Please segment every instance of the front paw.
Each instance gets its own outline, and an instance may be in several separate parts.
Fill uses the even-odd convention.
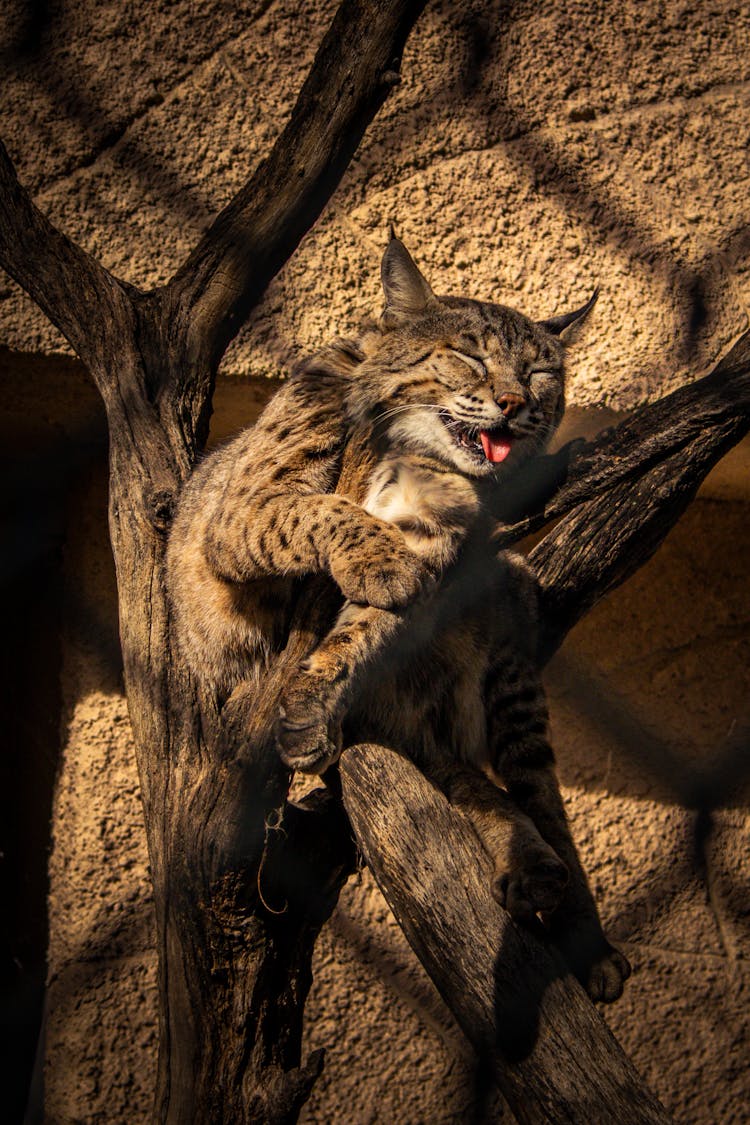
[[[509,912],[515,922],[528,923],[539,913],[548,913],[554,910],[562,899],[568,880],[568,869],[550,847],[529,849],[510,869],[496,869],[492,886],[493,897]]]
[[[385,610],[401,609],[430,589],[434,582],[422,559],[407,547],[402,534],[395,529],[386,527],[364,545],[361,553],[356,553],[350,548],[334,555],[330,563],[331,574],[347,599],[356,604],[364,604]]]
[[[623,993],[624,983],[631,974],[631,967],[626,957],[608,942],[597,922],[590,925],[572,925],[556,936],[555,940],[570,967],[593,1001],[607,1003],[615,1002]]]
[[[326,710],[319,700],[305,696],[299,697],[285,697],[281,704],[275,732],[277,750],[284,764],[296,771],[315,774],[321,774],[340,757],[342,746],[340,722]]]

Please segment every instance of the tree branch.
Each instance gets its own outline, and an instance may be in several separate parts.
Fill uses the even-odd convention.
[[[345,0],[325,37],[287,125],[271,152],[228,206],[219,215],[204,238],[169,283],[167,296],[178,316],[190,322],[196,349],[210,348],[214,366],[255,303],[323,209],[352,158],[365,131],[399,77],[400,58],[407,36],[427,0]]]
[[[0,262],[60,329],[91,372],[105,400],[117,406],[118,381],[126,380],[125,395],[131,402],[135,394],[157,403],[162,425],[175,432],[170,460],[181,460],[178,445],[183,438],[193,456],[205,441],[215,371],[224,350],[270,282],[320,214],[343,175],[365,131],[399,78],[400,57],[407,38],[427,0],[344,0],[323,40],[287,125],[271,151],[164,288],[145,294],[117,279],[47,220],[20,184],[7,152],[0,142]],[[123,377],[119,361],[125,340],[138,361]],[[171,354],[172,362],[164,364],[164,354]]]
[[[599,436],[572,464],[568,481],[545,509],[544,520],[565,516],[528,556],[541,585],[540,621],[541,625],[540,656],[546,661],[559,646],[571,628],[601,597],[628,578],[650,558],[687,507],[712,466],[750,430],[750,333],[746,333],[710,375],[636,412],[617,427]]]
[[[625,1123],[667,1121],[664,1111],[646,1089],[588,1001],[549,946],[516,927],[491,898],[489,863],[470,829],[409,762],[378,746],[349,749],[340,761],[345,802],[363,852],[408,939],[521,1122],[612,1120]],[[684,510],[712,465],[750,428],[750,336],[748,332],[709,376],[639,411],[576,452],[571,448],[539,461],[512,500],[515,510],[496,513],[507,522],[496,537],[501,548],[555,519],[561,520],[531,553],[530,560],[541,584],[541,657],[548,658],[577,619],[607,591],[630,575],[650,557]]]
[[[164,290],[144,295],[118,281],[42,216],[18,181],[7,153],[0,147],[0,261],[56,323],[91,370],[107,403],[111,438],[110,527],[117,566],[126,681],[139,761],[157,908],[162,1033],[159,1102],[162,1120],[194,1120],[210,1104],[204,1119],[245,1120],[258,1099],[280,1119],[294,1117],[317,1072],[318,1059],[299,1067],[298,1034],[314,937],[346,871],[335,847],[321,858],[316,909],[301,901],[294,925],[259,908],[253,884],[264,855],[245,865],[232,849],[248,835],[262,842],[267,813],[283,802],[283,778],[274,775],[263,790],[260,771],[240,758],[253,739],[248,726],[238,733],[236,759],[220,754],[195,690],[172,658],[171,624],[164,586],[164,536],[171,498],[202,439],[217,361],[251,307],[324,207],[370,122],[398,77],[398,56],[425,0],[345,0],[321,46],[288,125],[271,152]],[[576,1104],[579,1120],[663,1121],[630,1069],[602,1033],[590,1006],[538,942],[515,932],[491,899],[477,843],[469,843],[456,816],[441,819],[436,795],[422,778],[414,813],[400,803],[404,777],[378,758],[376,769],[356,779],[368,818],[376,807],[386,812],[381,827],[419,844],[390,871],[387,848],[375,841],[368,854],[384,889],[397,877],[403,884],[402,924],[436,973],[445,954],[441,936],[455,927],[463,942],[457,993],[445,992],[464,1025],[519,1105],[535,1077],[535,1105]],[[573,466],[558,498],[505,534],[515,537],[566,512],[582,519],[581,542],[591,540],[583,566],[579,542],[560,546],[570,559],[535,557],[552,623],[548,647],[569,628],[577,612],[636,566],[661,537],[657,496],[641,496],[626,512],[632,538],[608,522],[638,481],[669,455],[678,474],[707,453],[728,446],[741,429],[731,420],[715,444],[705,438],[706,403],[716,389],[721,405],[711,426],[721,430],[720,411],[747,413],[747,398],[729,403],[730,380],[718,380],[665,408],[659,403],[619,439],[599,438]],[[588,1112],[593,1072],[570,1057],[570,1075],[561,1071],[551,1029],[557,1028],[564,1041],[601,1048],[606,1113]],[[506,975],[520,966],[535,967],[516,1013],[525,1039],[498,1028],[496,999],[520,995]],[[354,752],[348,751],[342,766],[350,809],[355,816]],[[689,483],[676,491],[660,477],[671,514],[691,495]],[[640,1117],[622,1113],[617,1100],[623,1092],[645,1106]],[[448,883],[427,868],[437,857],[448,866]],[[360,800],[358,829],[363,845],[368,834]],[[472,887],[468,900],[453,898],[467,879]],[[588,564],[609,534],[610,550]],[[548,1066],[561,1090],[546,1088]],[[653,419],[654,447],[645,439]],[[690,405],[704,411],[696,424]],[[302,622],[299,645],[308,644]],[[528,1009],[528,986],[536,999]]]
[[[249,309],[325,205],[374,114],[397,79],[398,57],[423,0],[346,0],[326,38],[288,126],[270,155],[167,288],[145,294],[118,281],[42,216],[18,182],[7,152],[0,151],[0,260],[65,334],[91,371],[107,405],[110,439],[110,531],[117,574],[125,678],[139,768],[155,898],[160,979],[160,1055],[156,1110],[159,1121],[293,1121],[321,1066],[319,1055],[300,1065],[301,1026],[315,936],[335,901],[351,860],[349,832],[326,811],[285,807],[287,852],[269,846],[269,826],[284,803],[287,777],[267,737],[285,664],[313,646],[315,622],[327,603],[319,590],[256,699],[237,700],[235,729],[229,704],[218,718],[174,656],[172,629],[164,579],[164,547],[173,498],[205,437],[215,372],[220,354]],[[277,894],[290,908],[279,917],[264,905],[264,896]],[[304,867],[304,895],[289,877]]]
[[[56,229],[35,205],[19,181],[7,150],[0,140],[0,264],[26,291],[67,338],[84,363],[92,369],[101,369],[110,346],[114,327],[133,321],[129,301],[123,285],[94,259],[64,234]]]
[[[522,1125],[545,1123],[616,1121],[620,1125],[664,1125],[670,1119],[647,1087],[551,944],[514,924],[491,896],[491,864],[469,824],[408,760],[380,746],[370,745],[346,749],[340,764],[345,805],[366,860],[410,943]]]

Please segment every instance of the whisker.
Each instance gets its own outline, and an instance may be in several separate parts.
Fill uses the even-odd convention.
[[[401,412],[410,411],[416,409],[424,409],[439,412],[444,408],[437,404],[411,403],[390,408],[378,416],[381,420],[389,418]]]

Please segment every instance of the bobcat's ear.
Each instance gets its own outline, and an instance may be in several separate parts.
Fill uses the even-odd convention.
[[[417,267],[404,245],[391,228],[391,236],[381,264],[381,277],[386,303],[383,320],[386,326],[393,326],[418,316],[432,303],[436,300],[430,286]]]
[[[575,338],[579,329],[596,303],[600,291],[598,285],[587,303],[575,311],[557,316],[538,323],[549,332],[557,336],[566,344],[571,343]]]

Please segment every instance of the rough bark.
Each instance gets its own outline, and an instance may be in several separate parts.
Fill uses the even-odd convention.
[[[478,840],[464,820],[406,759],[378,745],[347,749],[341,763],[344,801],[364,855],[409,941],[469,1039],[490,1070],[518,1120],[524,1123],[615,1120],[625,1125],[668,1120],[552,947],[541,936],[516,928],[490,896],[491,870]],[[539,461],[527,480],[524,494],[514,497],[514,511],[499,511],[498,547],[505,547],[554,520],[558,523],[529,554],[541,590],[541,663],[553,654],[577,620],[601,597],[646,563],[681,515],[711,468],[750,429],[750,333],[745,333],[710,375],[640,410],[613,429]]]
[[[545,637],[543,657],[551,653],[584,610],[646,560],[674,524],[710,467],[747,429],[750,418],[750,372],[746,337],[712,375],[645,409],[578,451],[568,464],[566,480],[540,513],[532,512],[500,535],[513,540],[535,525],[568,514],[531,554],[546,603],[552,607],[560,589],[565,593],[565,613],[544,612]],[[484,962],[484,988],[495,996],[494,1019],[487,1008],[478,1047],[487,1052],[489,1042],[504,1042],[496,1017],[510,1008],[514,1018],[527,1019],[526,1004],[534,1014],[528,1057],[519,1071],[508,1046],[492,1055],[492,1071],[521,1121],[598,1119],[585,1115],[593,1105],[600,1117],[630,1122],[666,1120],[661,1110],[614,1047],[583,994],[549,962],[540,942],[520,946],[510,963],[517,968],[526,960],[535,973],[519,992],[520,971],[507,976],[497,968],[506,955],[507,939],[495,929],[498,911],[493,906],[489,924],[498,962]],[[464,980],[452,962],[452,951],[440,946],[440,936],[452,931],[468,943],[474,937],[466,919],[419,915],[419,867],[396,899],[381,869],[395,861],[402,872],[408,871],[419,848],[425,848],[429,866],[440,863],[445,851],[441,825],[404,853],[399,851],[408,835],[393,834],[402,793],[415,793],[401,771],[408,768],[402,761],[392,772],[393,785],[383,773],[378,787],[367,790],[368,819],[354,821],[358,839],[416,950],[466,1030],[471,1030],[476,1013],[463,1014]],[[595,1090],[586,1072],[574,1068],[563,1083],[557,1070],[547,1071],[564,1031],[563,1042],[588,1042],[597,1059]],[[317,593],[311,591],[309,604],[299,606],[297,639],[293,636],[283,664],[293,668],[318,626],[311,616],[314,606],[325,616]],[[281,665],[267,683],[264,701],[252,700],[254,730],[265,730],[286,671]],[[217,807],[231,826],[236,816],[247,816],[250,794],[242,795],[234,807],[231,794],[224,791]],[[468,870],[484,871],[481,850],[473,840],[473,851],[453,873],[465,880]],[[408,814],[411,822],[426,822],[423,789]],[[539,1104],[528,1109],[523,1092],[534,1074]],[[545,553],[548,541],[564,535],[568,519],[574,530],[557,550]],[[272,776],[267,779],[272,791],[263,807],[273,807],[281,795]],[[472,908],[480,917],[491,900],[483,893]],[[200,819],[192,809],[184,826],[185,837]],[[351,789],[350,755],[346,756],[342,772]],[[433,931],[438,940],[427,955],[425,934]],[[384,815],[373,821],[372,812],[379,805]],[[255,763],[254,777],[260,776],[264,762]],[[436,901],[450,898],[446,885]],[[306,1079],[295,1071],[293,1085]],[[404,920],[421,918],[419,926]],[[385,824],[392,829],[379,836]]]
[[[346,749],[341,761],[344,801],[364,855],[405,934],[519,1122],[529,1125],[612,1121],[622,1125],[663,1125],[670,1119],[646,1087],[586,995],[556,952],[531,930],[517,927],[491,896],[492,866],[470,825],[408,760],[381,746],[369,745]]]
[[[575,441],[555,454],[537,459],[513,496],[512,507],[498,507],[497,547],[505,548],[551,523],[555,524],[528,556],[540,581],[542,631],[539,656],[544,662],[554,653],[576,621],[604,595],[646,563],[685,510],[709,471],[750,429],[750,332],[745,332],[710,374],[643,408],[589,442]]]

